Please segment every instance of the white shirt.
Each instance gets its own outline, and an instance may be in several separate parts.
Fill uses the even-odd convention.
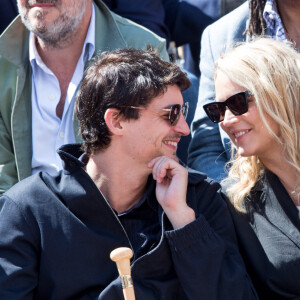
[[[32,69],[32,93],[31,97],[32,105],[32,174],[41,171],[45,171],[52,174],[61,169],[62,165],[61,160],[56,152],[57,149],[64,144],[70,143],[74,143],[75,139],[73,127],[73,116],[75,92],[82,78],[85,65],[92,56],[95,50],[95,11],[93,5],[91,20],[81,55],[78,61],[74,74],[68,87],[62,118],[57,117],[56,112],[56,108],[61,96],[61,93],[58,80],[54,74],[44,63],[38,53],[35,44],[35,38],[33,34],[30,34],[29,45],[29,56]]]

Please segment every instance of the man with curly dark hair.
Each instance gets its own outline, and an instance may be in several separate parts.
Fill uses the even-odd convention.
[[[77,98],[77,111],[83,143],[63,146],[59,152],[64,164],[64,170],[55,176],[40,172],[18,183],[0,198],[0,281],[0,299],[112,299],[122,299],[122,289],[116,268],[109,258],[110,252],[117,247],[130,247],[134,253],[132,264],[132,278],[137,299],[179,299],[256,299],[256,294],[248,277],[237,247],[232,221],[219,189],[219,184],[207,179],[205,175],[187,169],[176,160],[176,149],[181,137],[190,133],[185,119],[188,111],[188,104],[183,102],[182,93],[191,83],[177,65],[162,60],[151,50],[124,49],[100,54],[87,69],[82,80]]]

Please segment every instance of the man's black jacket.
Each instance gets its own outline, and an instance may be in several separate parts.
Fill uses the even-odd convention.
[[[83,163],[77,159],[81,154],[79,146],[69,145],[59,151],[66,167],[56,176],[52,177],[45,173],[38,173],[18,183],[0,198],[0,299],[56,299],[123,299],[122,290],[115,265],[108,257],[112,250],[121,246],[132,247],[124,229],[115,213],[94,183],[82,167]],[[155,248],[139,258],[132,261],[132,276],[137,300],[164,299],[168,300],[181,299],[231,299],[255,299],[256,295],[245,269],[243,262],[237,249],[235,234],[230,216],[219,190],[219,184],[207,179],[205,175],[191,171],[189,175],[187,198],[188,204],[196,211],[197,220],[175,231],[160,207],[158,211],[161,228],[161,236]]]

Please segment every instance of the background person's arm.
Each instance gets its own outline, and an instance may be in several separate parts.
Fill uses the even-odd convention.
[[[211,25],[206,28],[202,36],[201,45],[200,70],[201,74],[200,80],[199,97],[196,111],[192,127],[192,138],[189,149],[188,161],[188,165],[193,168],[207,174],[212,178],[219,181],[226,175],[224,168],[225,164],[230,158],[230,150],[229,139],[225,132],[221,130],[218,124],[212,123],[206,115],[203,109],[203,105],[207,103],[215,100],[214,79],[213,81],[215,63],[219,56],[223,54],[237,43],[245,41],[246,38],[244,32],[246,28],[249,15],[249,5],[247,0],[246,2]]]
[[[192,139],[189,146],[188,165],[192,168],[204,173],[215,180],[220,181],[225,175],[224,167],[227,160],[227,157],[221,138],[218,124],[212,123],[203,110],[203,105],[214,100],[215,97],[214,82],[213,78],[215,62],[211,48],[210,37],[210,26],[203,33],[201,48],[200,67],[201,76],[200,80],[199,97],[195,114],[191,129],[192,131]]]

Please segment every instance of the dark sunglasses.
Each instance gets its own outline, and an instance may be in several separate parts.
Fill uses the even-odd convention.
[[[207,104],[203,106],[203,108],[208,116],[211,120],[212,122],[217,123],[218,123],[224,120],[225,112],[226,111],[226,107],[228,107],[231,112],[235,115],[241,115],[247,112],[248,110],[248,98],[253,95],[252,94],[252,93],[248,91],[244,91],[236,94],[230,97],[225,101],[219,102],[212,102]]]
[[[181,112],[186,120],[186,118],[188,113],[189,103],[187,102],[182,105],[178,104],[171,105],[170,108],[166,108],[158,109],[142,107],[130,106],[121,106],[119,107],[123,107],[135,109],[141,109],[157,111],[169,111],[168,120],[171,126],[175,126],[178,122],[180,118],[180,116]]]

